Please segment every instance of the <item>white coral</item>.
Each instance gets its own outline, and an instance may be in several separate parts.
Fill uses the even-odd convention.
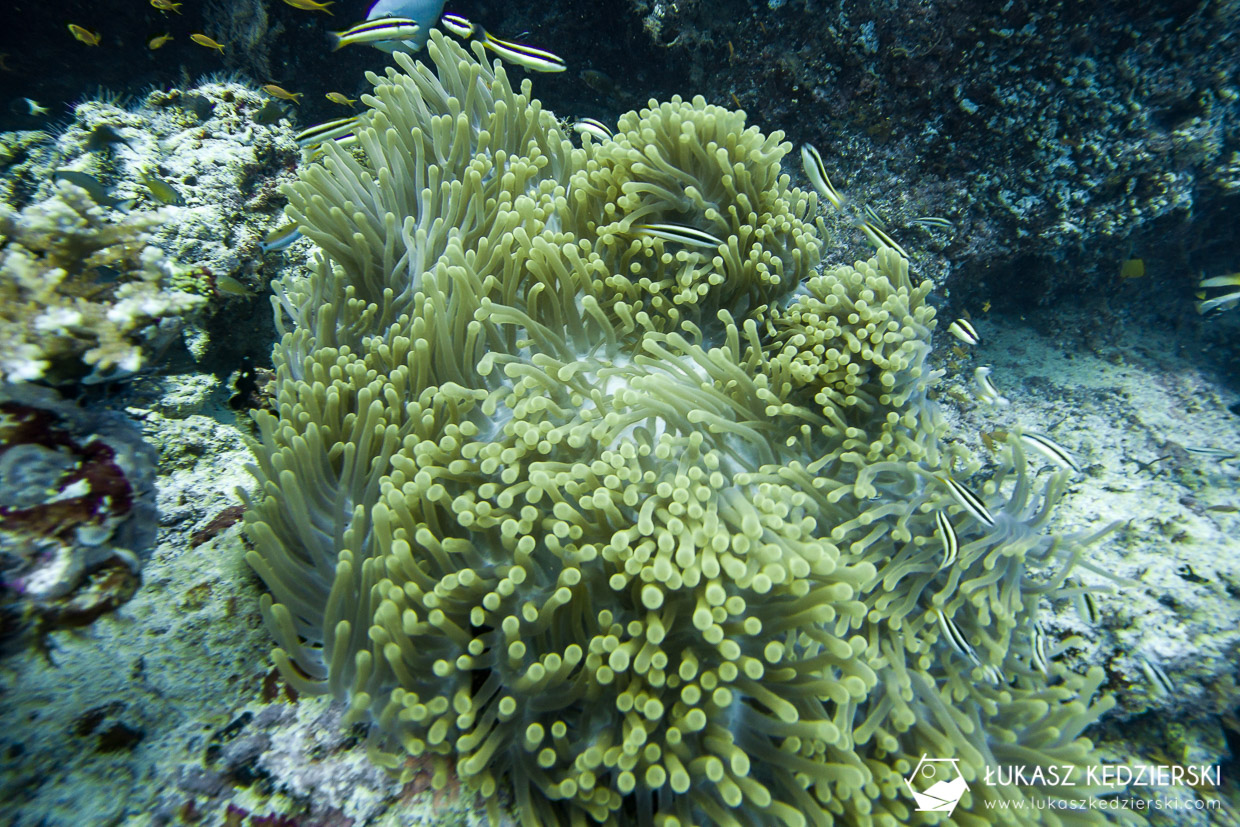
[[[0,205],[0,237],[5,243],[0,260],[0,381],[23,382],[45,378],[52,365],[76,358],[93,368],[92,378],[135,372],[142,364],[141,331],[151,323],[191,311],[205,302],[204,298],[159,287],[168,269],[161,249],[148,244],[148,231],[162,219],[159,213],[134,214],[113,223],[86,191],[66,181],[59,181],[54,195],[19,212]],[[116,272],[120,284],[112,289],[98,284],[97,272],[102,266]]]

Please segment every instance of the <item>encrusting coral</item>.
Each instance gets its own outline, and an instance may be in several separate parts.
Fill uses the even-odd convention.
[[[402,55],[376,86],[357,134],[365,162],[332,147],[288,189],[290,215],[323,252],[311,275],[278,283],[276,309],[286,330],[276,350],[276,414],[258,414],[257,489],[249,498],[250,562],[271,590],[262,610],[280,645],[273,657],[292,686],[347,701],[349,721],[370,723],[372,757],[407,776],[428,756],[442,785],[449,769],[493,806],[506,789],[524,824],[909,824],[918,818],[904,781],[923,755],[956,760],[970,782],[992,763],[1079,765],[1093,756],[1081,732],[1110,702],[1091,702],[1102,673],[1079,677],[1051,661],[1054,686],[1034,662],[1031,635],[1039,595],[1059,585],[1089,539],[1043,533],[1064,475],[1037,489],[1014,436],[1002,471],[983,488],[993,527],[967,517],[942,478],[978,470],[960,448],[942,448],[946,427],[926,392],[936,377],[926,362],[935,315],[895,251],[816,275],[822,241],[815,196],[792,187],[779,166],[790,145],[744,126],[744,114],[678,99],[621,117],[615,139],[575,146],[524,85],[513,91],[502,68],[432,32],[429,66]],[[946,824],[990,824],[983,799],[1023,800],[1044,790],[976,783]],[[936,510],[956,524],[960,556],[945,567]],[[1061,823],[1053,809],[1002,810],[1012,823]],[[1034,584],[1027,569],[1058,566]]]
[[[62,180],[51,197],[18,212],[0,203],[0,382],[94,380],[98,381],[134,373],[142,364],[144,343],[155,337],[161,324],[175,325],[175,317],[204,304],[205,298],[162,288],[165,267],[163,251],[149,243],[149,233],[162,219],[158,213],[134,214],[112,222],[84,189]]]

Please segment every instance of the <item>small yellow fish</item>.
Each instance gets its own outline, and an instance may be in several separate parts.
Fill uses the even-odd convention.
[[[148,41],[148,49],[155,50],[160,48],[172,39],[171,33],[167,33],[155,37]]]
[[[163,204],[180,206],[185,204],[183,197],[171,184],[149,171],[143,171],[138,174],[139,179],[148,189],[153,197]]]
[[[172,0],[150,0],[151,6],[163,12],[172,11],[180,14],[179,8],[183,3],[176,2],[172,2]]]
[[[69,23],[68,28],[74,38],[90,46],[99,46],[101,39],[101,34],[90,31],[76,24]]]
[[[328,7],[333,4],[334,0],[329,0],[329,2],[315,2],[315,0],[283,0],[286,4],[298,9],[310,11],[322,11],[332,16],[332,13]]]
[[[354,99],[350,99],[340,92],[332,92],[326,93],[325,97],[331,102],[342,105],[353,106],[357,101]]]
[[[266,84],[261,87],[263,91],[276,98],[289,101],[295,104],[299,104],[299,99],[304,93],[291,93],[279,86],[274,84]]]
[[[1121,265],[1120,270],[1120,277],[1125,279],[1140,278],[1145,275],[1145,267],[1143,259],[1134,258],[1125,260]]]
[[[49,113],[49,109],[30,98],[21,99],[25,102],[29,110],[29,114],[34,115],[45,115]]]
[[[982,306],[982,312],[988,313],[991,308],[991,302],[987,299]]]
[[[249,289],[241,282],[235,278],[226,274],[222,274],[215,277],[214,281],[214,285],[216,292],[223,295],[238,296],[244,297],[253,295],[253,291]]]
[[[1007,439],[1007,432],[1000,430],[994,430],[992,431],[981,431],[980,434],[982,441],[987,450],[992,453],[996,453],[996,446]]]
[[[200,45],[206,47],[219,50],[220,52],[224,52],[224,46],[206,35],[197,33],[191,34],[191,40]]]

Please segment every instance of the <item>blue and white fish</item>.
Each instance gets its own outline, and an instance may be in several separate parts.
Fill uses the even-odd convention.
[[[370,9],[366,17],[367,21],[391,17],[412,19],[418,26],[418,31],[408,39],[401,41],[381,41],[370,44],[384,52],[406,51],[415,52],[421,50],[426,44],[431,29],[440,20],[446,0],[379,0]]]
[[[280,251],[285,249],[302,236],[297,224],[290,222],[269,232],[259,244],[260,249],[265,253]]]

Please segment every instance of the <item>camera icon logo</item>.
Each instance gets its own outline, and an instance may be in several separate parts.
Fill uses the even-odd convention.
[[[910,776],[904,779],[906,786],[916,803],[915,810],[921,812],[938,812],[950,816],[963,796],[970,789],[960,770],[958,758],[934,759],[923,754]]]

